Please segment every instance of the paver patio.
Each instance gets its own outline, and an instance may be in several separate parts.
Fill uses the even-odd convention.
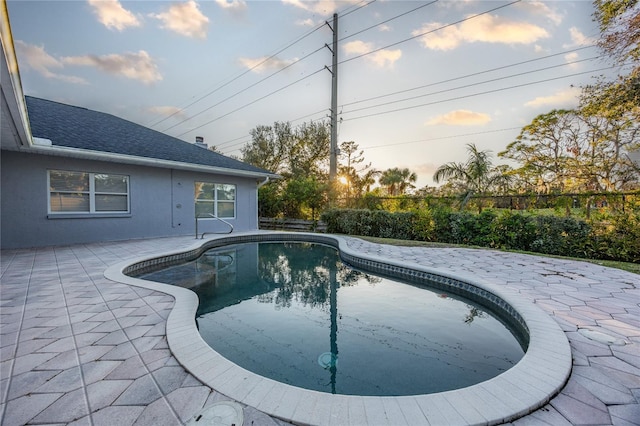
[[[2,251],[0,298],[0,424],[5,425],[37,424],[120,425],[174,425],[184,423],[205,407],[228,398],[203,384],[183,369],[169,351],[165,332],[166,319],[174,303],[172,297],[162,293],[109,281],[103,274],[108,267],[122,261],[188,247],[194,244],[194,238],[182,237],[20,250]],[[566,387],[544,407],[516,421],[513,425],[609,425],[640,425],[640,275],[587,263],[487,250],[426,248],[385,246],[348,237],[348,245],[358,251],[461,273],[472,273],[497,285],[507,286],[551,315],[565,332],[572,348],[573,370]],[[244,425],[284,425],[282,421],[270,417],[251,407],[244,407]],[[387,418],[383,408],[380,418],[368,419],[369,424],[410,424],[410,419]],[[602,337],[612,338],[613,344],[603,343]]]

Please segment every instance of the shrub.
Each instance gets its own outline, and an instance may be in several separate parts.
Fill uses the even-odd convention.
[[[620,212],[611,217],[606,221],[599,222],[593,225],[594,229],[591,239],[591,257],[602,259],[618,260],[622,261],[640,263],[640,212],[634,212],[628,213]]]
[[[453,242],[453,225],[452,227],[453,218],[456,214],[449,208],[439,208],[437,207],[433,209],[431,214],[433,223],[433,241],[440,242]]]
[[[413,237],[412,239],[424,241],[437,241],[436,234],[436,224],[431,210],[424,208],[413,211],[413,226],[412,233]]]
[[[536,225],[533,219],[530,215],[506,211],[497,217],[494,228],[494,241],[495,247],[505,249],[522,250],[526,251],[531,250],[531,245],[535,238],[536,232]]]
[[[397,212],[393,213],[380,210],[345,209],[341,210],[333,209],[323,213],[322,218],[327,224],[327,231],[333,233],[369,236],[388,238],[409,239],[415,239],[414,222],[415,212]]]
[[[535,237],[531,244],[531,250],[539,253],[579,257],[587,257],[589,253],[589,240],[591,229],[587,222],[569,217],[545,216],[535,216],[536,230]]]
[[[425,208],[408,212],[390,212],[382,210],[336,209],[325,211],[321,219],[327,223],[327,232],[345,234],[462,244],[529,251],[564,256],[597,258],[636,262],[640,262],[640,212],[627,213],[621,212],[610,217],[608,221],[591,224],[573,217],[561,217],[549,215],[533,216],[527,213],[484,211],[479,214],[455,211],[441,207],[430,209]]]
[[[452,212],[449,217],[451,228],[451,242],[459,244],[463,244],[481,246],[492,247],[494,238],[493,231],[495,221],[497,217],[495,213],[489,210],[486,210],[479,214],[475,214],[468,212]]]

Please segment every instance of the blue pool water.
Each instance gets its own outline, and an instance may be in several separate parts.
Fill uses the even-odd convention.
[[[439,392],[464,387],[490,379],[513,366],[522,358],[524,351],[506,324],[479,304],[442,291],[396,281],[358,271],[342,263],[335,248],[319,244],[292,242],[233,244],[209,250],[196,260],[142,275],[144,279],[184,286],[196,292],[200,299],[197,318],[200,334],[213,349],[238,365],[260,375],[285,383],[323,392],[356,395],[412,395]]]

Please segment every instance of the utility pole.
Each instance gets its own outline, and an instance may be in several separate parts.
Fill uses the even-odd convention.
[[[330,185],[334,186],[337,175],[337,160],[338,152],[337,131],[338,127],[337,108],[338,74],[338,14],[334,12],[333,19],[333,25],[332,29],[333,33],[332,54],[332,70],[331,68],[332,78],[331,107],[331,129],[330,152],[329,179]]]

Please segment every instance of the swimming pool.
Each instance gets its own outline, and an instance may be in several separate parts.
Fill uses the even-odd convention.
[[[526,348],[526,332],[510,322],[511,318],[499,318],[490,307],[429,285],[428,281],[413,285],[352,268],[340,260],[337,250],[330,246],[316,243],[283,241],[242,243],[207,250],[196,259],[136,276],[143,279],[183,286],[197,292],[200,301],[196,316],[201,336],[216,351],[238,365],[262,376],[303,388],[336,394],[390,396],[427,394],[465,387],[487,380],[513,367],[522,357]]]
[[[565,335],[558,325],[538,307],[504,285],[495,285],[472,274],[456,273],[443,269],[423,266],[410,258],[398,262],[385,256],[386,246],[360,251],[360,241],[354,238],[332,235],[274,232],[252,232],[194,242],[190,248],[131,259],[113,265],[105,271],[105,277],[111,280],[173,295],[175,304],[167,320],[167,340],[171,351],[180,364],[203,383],[234,400],[286,421],[307,424],[339,424],[346,419],[353,424],[365,424],[376,419],[396,418],[404,424],[432,423],[465,424],[501,424],[527,414],[546,404],[565,384],[571,370],[571,351]],[[340,257],[352,265],[384,275],[388,273],[407,279],[429,279],[454,292],[461,291],[493,300],[508,314],[523,322],[528,332],[529,344],[524,357],[512,368],[490,380],[460,389],[438,393],[399,397],[335,395],[286,385],[251,372],[231,362],[209,347],[197,331],[195,321],[198,299],[194,292],[184,288],[132,278],[128,274],[160,264],[166,265],[196,258],[210,248],[250,241],[272,241],[284,239],[317,242],[331,245],[339,250]]]

